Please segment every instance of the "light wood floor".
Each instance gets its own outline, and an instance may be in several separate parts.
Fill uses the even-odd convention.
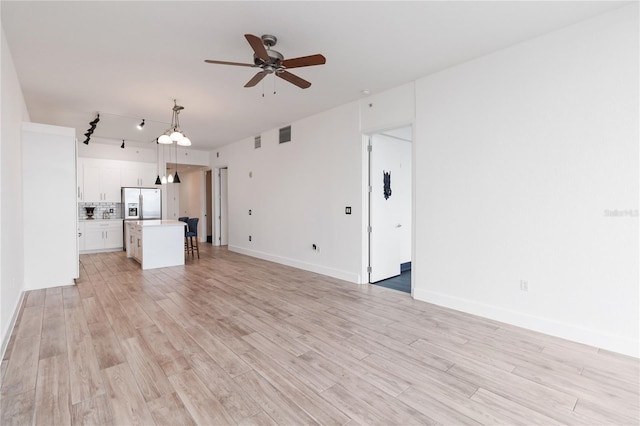
[[[2,365],[1,424],[115,424],[287,425],[534,424],[580,424],[584,425],[639,424],[638,360],[412,300],[407,294],[375,286],[361,286],[236,254],[202,243],[200,259],[189,260],[186,266],[143,271],[122,253],[81,255],[81,277],[75,286],[28,292]]]

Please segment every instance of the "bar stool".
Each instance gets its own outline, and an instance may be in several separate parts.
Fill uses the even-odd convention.
[[[191,252],[192,258],[194,255],[194,250],[196,251],[199,259],[198,232],[197,234],[199,218],[190,218],[186,220],[188,225],[188,230],[185,234],[185,240],[186,248],[187,252]],[[194,243],[194,236],[195,238],[195,246]]]
[[[189,251],[188,250],[187,237],[188,228],[188,221],[189,217],[179,217],[178,220],[184,222],[187,226],[185,226],[185,242],[184,240],[185,248],[185,252]]]

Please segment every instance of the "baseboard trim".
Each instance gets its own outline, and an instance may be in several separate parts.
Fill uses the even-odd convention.
[[[2,359],[6,358],[5,357],[5,353],[16,323],[18,315],[22,306],[26,292],[22,291],[19,298],[16,306],[15,306],[13,314],[9,325],[2,340],[2,346],[0,352]]]
[[[241,247],[229,245],[228,250],[238,253],[285,265],[312,272],[355,283],[360,283],[360,275],[358,274],[331,268],[329,268],[319,265],[308,263],[285,257],[275,255],[264,252],[246,249]]]
[[[509,310],[501,307],[484,304],[473,300],[460,298],[440,293],[418,289],[414,289],[414,298],[429,303],[479,316],[542,333],[626,355],[638,358],[640,353],[638,340],[622,336],[618,336],[558,321]]]

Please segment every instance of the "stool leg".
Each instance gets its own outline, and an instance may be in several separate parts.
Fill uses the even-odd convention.
[[[196,235],[196,240],[195,249],[197,253],[198,259],[199,257],[199,245],[198,240]]]

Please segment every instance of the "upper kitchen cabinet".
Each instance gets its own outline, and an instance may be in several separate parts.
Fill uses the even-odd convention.
[[[83,184],[84,184],[82,201],[87,202],[120,202],[121,198],[120,167],[107,161],[103,160],[90,161],[85,159],[83,166]]]
[[[152,163],[131,162],[123,163],[121,171],[121,187],[152,187],[155,185],[156,175],[156,165]]]

